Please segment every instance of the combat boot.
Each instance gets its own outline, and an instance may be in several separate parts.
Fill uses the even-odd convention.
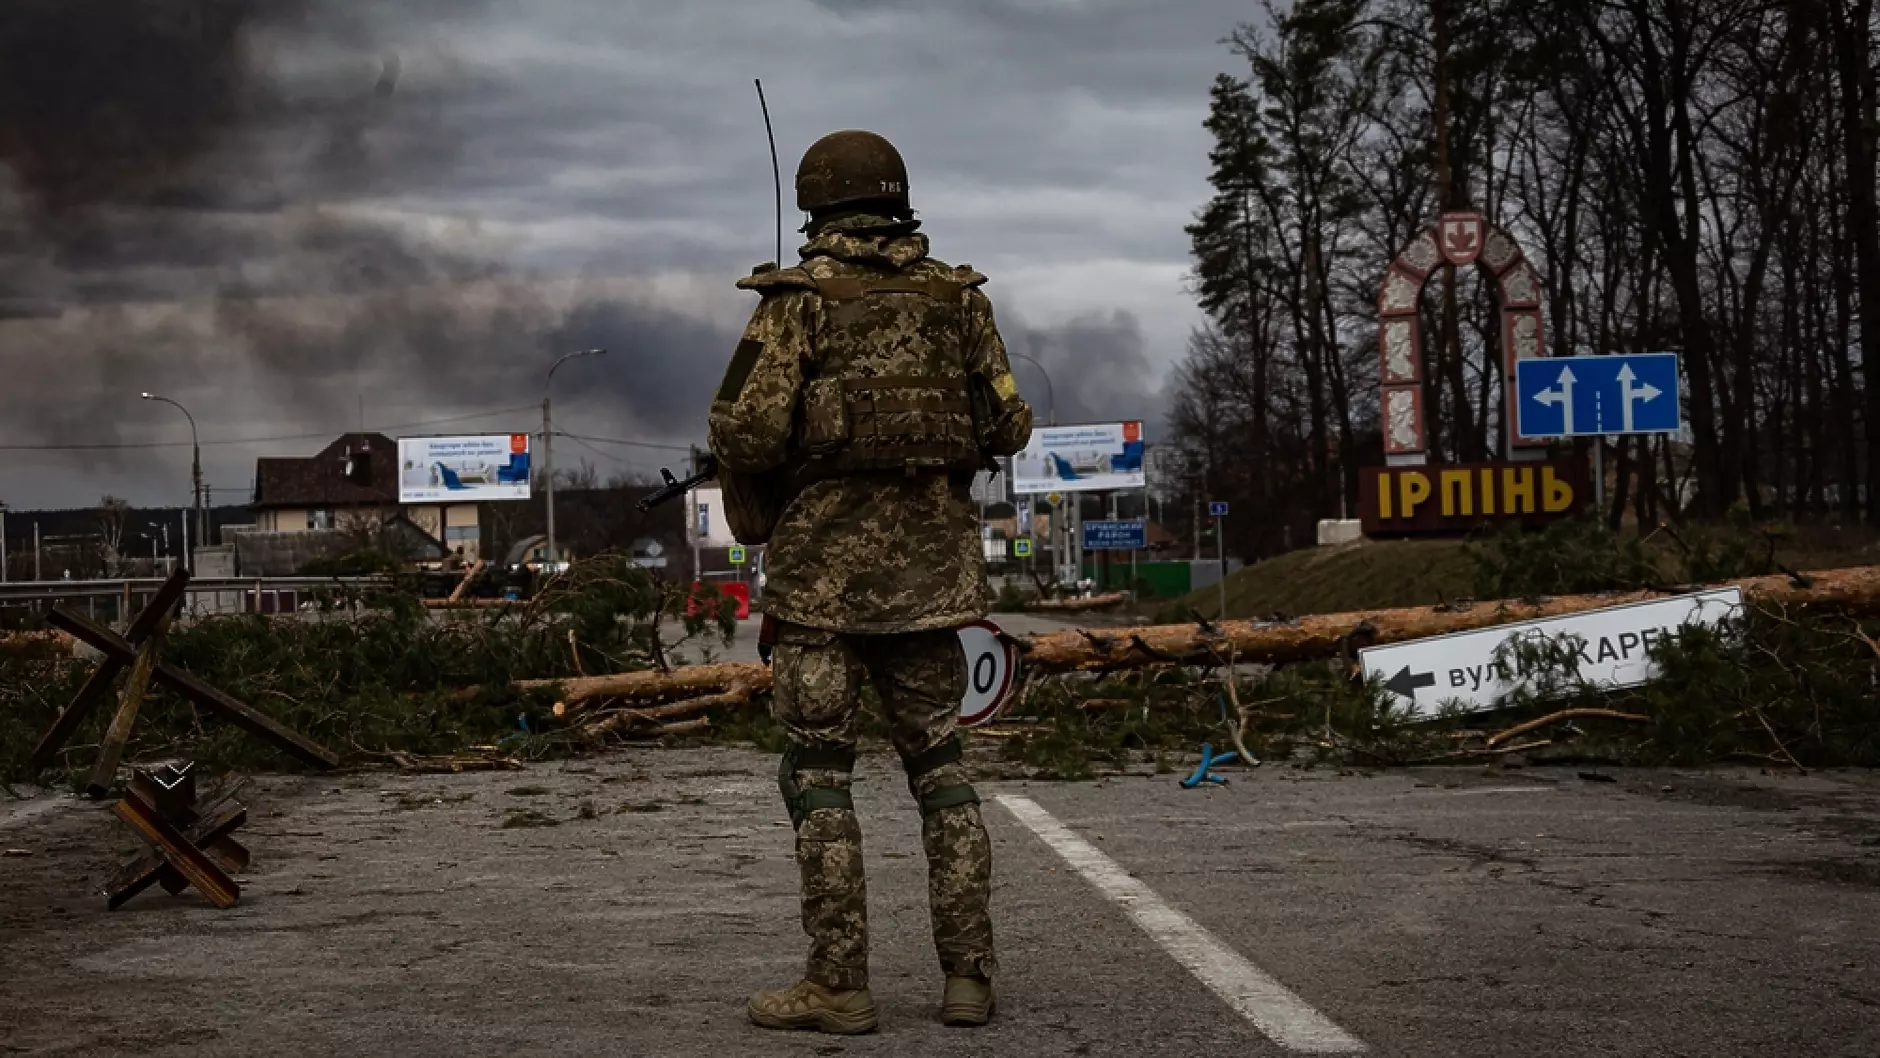
[[[945,1025],[978,1026],[987,1024],[994,1012],[995,1002],[991,981],[983,978],[966,976],[949,976],[945,981],[940,1018]]]
[[[834,990],[805,979],[788,989],[758,992],[748,1001],[749,1018],[759,1026],[778,1029],[811,1029],[834,1034],[861,1034],[875,1030],[878,1022],[877,1011],[868,989]]]

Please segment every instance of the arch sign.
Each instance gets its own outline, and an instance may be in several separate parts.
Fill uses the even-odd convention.
[[[1011,695],[1017,663],[1017,649],[1001,638],[998,626],[989,621],[981,620],[960,627],[957,632],[964,651],[967,671],[966,691],[961,701],[958,724],[963,727],[980,726],[993,720],[1005,706]]]
[[[1475,264],[1498,287],[1504,362],[1504,432],[1510,459],[1519,451],[1545,448],[1549,439],[1520,437],[1514,420],[1519,408],[1514,394],[1515,360],[1545,355],[1538,275],[1510,236],[1475,212],[1448,212],[1422,231],[1394,260],[1384,276],[1378,300],[1380,357],[1381,420],[1386,460],[1395,465],[1420,464],[1427,460],[1423,359],[1420,331],[1420,295],[1426,280],[1444,263],[1462,267]]]

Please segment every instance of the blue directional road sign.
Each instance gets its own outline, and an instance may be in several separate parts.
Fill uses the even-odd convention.
[[[1146,550],[1146,525],[1142,520],[1102,520],[1084,522],[1083,527],[1083,546],[1085,550]]]
[[[1582,436],[1663,433],[1676,432],[1681,426],[1677,353],[1648,353],[1638,354],[1521,359],[1516,362],[1516,387],[1518,406],[1518,436],[1529,439]]]
[[[1209,515],[1212,517],[1223,517],[1227,516],[1229,506],[1227,502],[1223,501],[1211,501],[1209,504]]]

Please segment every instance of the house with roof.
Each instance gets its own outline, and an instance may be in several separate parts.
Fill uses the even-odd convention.
[[[286,534],[320,534],[325,538],[373,536],[418,562],[439,561],[457,555],[467,562],[477,561],[481,551],[480,513],[478,504],[401,504],[396,441],[380,433],[346,433],[311,457],[265,457],[257,460],[254,499],[255,530],[243,537],[276,536],[274,541],[237,540],[238,551],[245,542],[252,548],[287,546]],[[307,548],[296,546],[288,550],[303,553]]]

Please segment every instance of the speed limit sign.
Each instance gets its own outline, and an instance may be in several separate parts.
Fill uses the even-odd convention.
[[[1013,686],[1017,657],[1015,648],[1002,639],[998,627],[990,621],[982,620],[959,627],[957,632],[964,651],[967,671],[967,686],[960,705],[959,724],[964,727],[980,726],[995,718],[1007,702]]]

